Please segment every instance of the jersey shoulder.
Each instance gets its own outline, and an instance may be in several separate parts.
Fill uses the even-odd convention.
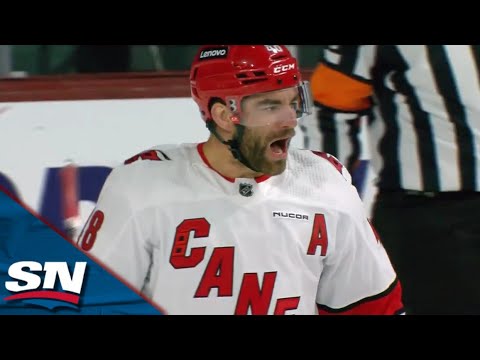
[[[137,153],[123,161],[123,165],[126,166],[137,163],[142,162],[154,162],[150,165],[159,165],[154,163],[156,162],[166,162],[174,160],[178,162],[179,161],[181,162],[185,160],[187,155],[188,151],[194,144],[184,144],[178,145],[164,144],[155,146]]]
[[[352,179],[351,175],[344,165],[334,156],[326,152],[302,149],[294,149],[292,152],[292,171],[305,173],[307,177],[312,179],[312,181],[335,182],[345,183],[348,185],[352,185]]]
[[[339,213],[356,213],[362,209],[362,202],[356,189],[353,185],[351,176],[349,172],[337,158],[330,154],[323,152],[299,149],[295,149],[291,154],[290,164],[288,168],[288,180],[286,183],[286,191],[301,198],[307,199],[310,204],[328,208]]]
[[[178,178],[184,178],[190,166],[193,152],[195,149],[196,144],[182,144],[180,145],[158,145],[140,152],[128,158],[120,165],[114,168],[107,179],[105,186],[125,189],[133,193],[141,192],[142,193],[154,188],[169,188],[179,186]]]

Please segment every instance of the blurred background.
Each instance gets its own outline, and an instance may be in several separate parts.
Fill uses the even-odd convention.
[[[177,71],[188,70],[199,45],[0,45],[0,77],[13,77],[83,73],[168,71]],[[302,68],[307,69],[314,67],[322,53],[323,45],[287,45],[297,58]]]

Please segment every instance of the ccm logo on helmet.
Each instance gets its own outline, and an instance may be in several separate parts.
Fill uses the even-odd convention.
[[[228,53],[228,49],[226,48],[212,48],[210,49],[206,49],[201,52],[200,55],[199,59],[202,60],[206,59],[219,58],[224,58],[226,57]]]
[[[277,74],[283,72],[284,72],[295,69],[295,64],[286,64],[288,65],[283,65],[274,67],[273,69],[273,73]]]

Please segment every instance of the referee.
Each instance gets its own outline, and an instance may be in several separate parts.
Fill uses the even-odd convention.
[[[327,45],[322,58],[311,77],[311,84],[318,115],[303,124],[307,147],[328,152],[337,157],[354,173],[364,145],[359,135],[360,122],[366,118],[372,168],[376,174],[377,193],[372,208],[372,219],[402,283],[407,314],[480,314],[480,45]]]

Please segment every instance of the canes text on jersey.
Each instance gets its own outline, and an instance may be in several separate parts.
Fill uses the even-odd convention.
[[[216,288],[218,297],[233,297],[233,291],[234,255],[236,247],[230,246],[214,248],[196,291],[194,295],[195,298],[204,298],[209,297],[211,289]],[[277,275],[276,271],[263,273],[263,280],[259,281],[259,273],[244,273],[237,300],[235,310],[235,315],[246,315],[250,311],[254,315],[267,315],[272,301],[273,292]],[[205,218],[185,219],[177,228],[170,258],[170,264],[176,269],[193,268],[200,264],[205,258],[206,247],[190,247],[190,255],[186,255],[191,231],[194,239],[208,237],[210,232],[210,224]],[[326,228],[325,218],[323,214],[316,214],[311,237],[306,255],[315,255],[320,247],[320,256],[325,256],[328,248],[328,239]],[[278,315],[286,314],[287,311],[297,309],[300,301],[300,296],[276,299],[273,314]]]

